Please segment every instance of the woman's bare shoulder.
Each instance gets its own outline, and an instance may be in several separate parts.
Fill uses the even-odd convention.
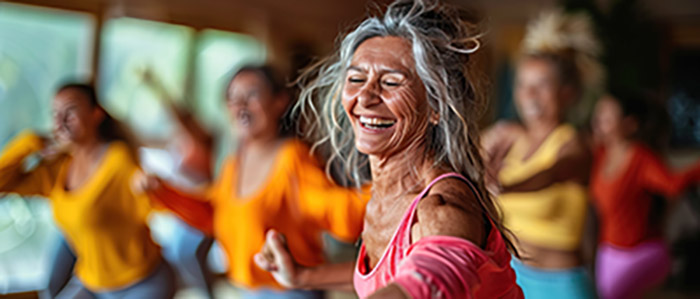
[[[484,212],[477,197],[468,184],[460,179],[454,178],[447,178],[435,184],[431,189],[428,195],[419,203],[416,213],[417,221],[413,229],[414,242],[423,237],[444,235],[462,238],[482,246],[485,234]]]

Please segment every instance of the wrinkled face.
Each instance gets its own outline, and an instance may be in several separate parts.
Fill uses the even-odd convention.
[[[591,124],[595,140],[606,143],[616,138],[624,138],[627,134],[630,128],[627,128],[621,107],[616,101],[609,96],[605,96],[599,100],[595,107],[594,114],[591,121]]]
[[[54,127],[53,125],[54,138],[60,143],[79,143],[96,136],[97,127],[104,116],[101,110],[91,105],[85,94],[75,89],[67,89],[57,93],[54,98],[53,104],[53,113]]]
[[[560,121],[562,106],[562,87],[559,82],[555,68],[548,61],[541,59],[528,58],[521,62],[517,69],[515,82],[514,95],[515,104],[520,117],[526,125],[542,122]]]
[[[426,102],[426,90],[415,69],[415,64],[410,43],[402,38],[389,36],[390,37],[373,37],[363,42],[354,53],[350,66],[346,74],[342,95],[342,104],[352,124],[357,149],[361,152],[370,155],[389,155],[400,151],[417,142],[424,142],[431,109]]]
[[[258,73],[251,71],[244,71],[235,76],[228,88],[226,96],[227,109],[233,122],[233,126],[237,136],[243,139],[250,139],[265,138],[276,136],[278,132],[279,119],[284,111],[287,101],[280,99],[274,95],[268,83]]]

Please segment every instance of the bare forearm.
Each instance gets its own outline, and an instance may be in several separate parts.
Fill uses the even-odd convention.
[[[590,167],[587,160],[583,160],[584,162],[567,160],[557,162],[554,166],[550,168],[537,173],[529,178],[514,184],[502,186],[502,193],[521,192],[531,192],[540,190],[548,187],[554,184],[567,181],[572,181],[587,185],[587,180],[589,175]]]
[[[543,189],[551,185],[556,182],[553,178],[550,170],[547,170],[540,172],[525,180],[514,184],[502,186],[501,192],[504,193],[527,192],[531,192]]]
[[[368,297],[368,299],[380,299],[378,298],[387,299],[407,299],[411,297],[397,284],[390,284],[385,287],[379,290]]]
[[[339,291],[346,291],[350,292],[354,291],[352,280],[353,276],[354,262],[342,262],[344,263],[326,264],[314,267],[304,268],[300,274],[300,279],[302,287],[308,289],[334,290]]]

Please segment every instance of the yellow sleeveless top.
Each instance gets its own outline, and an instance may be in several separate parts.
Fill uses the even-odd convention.
[[[575,250],[580,246],[586,213],[586,188],[579,183],[569,181],[554,184],[546,188],[532,192],[521,192],[507,193],[499,195],[499,201],[504,217],[504,223],[515,235],[519,239],[533,245],[560,250]],[[519,138],[513,145],[504,159],[503,166],[498,175],[501,184],[506,186],[521,182],[540,172],[550,168],[556,163],[557,155],[562,146],[577,136],[574,128],[568,125],[559,125],[546,139],[528,160],[523,159],[529,148],[529,144],[525,138]]]

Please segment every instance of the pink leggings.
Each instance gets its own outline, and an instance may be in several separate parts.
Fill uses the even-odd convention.
[[[667,246],[662,240],[650,240],[631,248],[622,248],[606,243],[599,244],[596,265],[596,278],[598,293],[602,299],[610,299],[639,298],[648,290],[663,283],[669,272],[671,260]]]

